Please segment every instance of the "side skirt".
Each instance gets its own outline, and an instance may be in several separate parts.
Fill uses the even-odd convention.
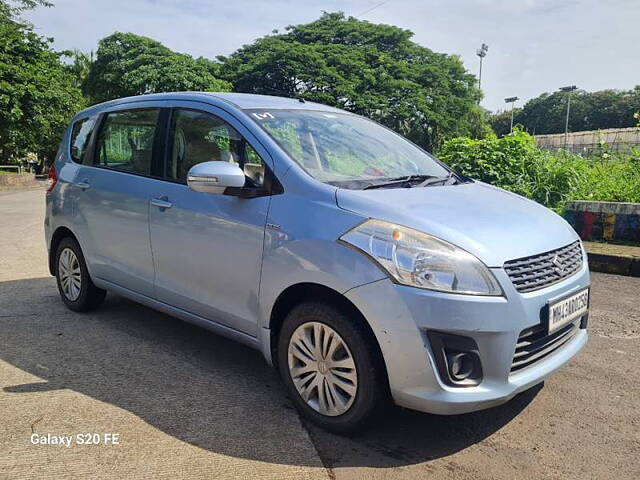
[[[105,280],[98,278],[91,279],[97,287],[113,292],[134,301],[156,310],[178,318],[182,320],[243,344],[259,351],[264,354],[261,340],[257,338],[221,324],[181,309],[140,294]]]

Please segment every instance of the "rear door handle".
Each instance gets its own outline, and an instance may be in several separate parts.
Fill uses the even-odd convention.
[[[172,203],[167,200],[167,197],[163,197],[159,198],[155,198],[151,200],[151,204],[161,209],[161,211],[172,207]]]
[[[90,184],[88,182],[84,181],[82,182],[80,182],[74,183],[74,186],[83,190],[89,189],[90,188]]]

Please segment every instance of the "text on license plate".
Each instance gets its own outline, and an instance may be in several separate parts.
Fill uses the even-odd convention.
[[[549,333],[550,333],[578,318],[588,311],[589,290],[585,289],[576,294],[552,304],[549,307]]]

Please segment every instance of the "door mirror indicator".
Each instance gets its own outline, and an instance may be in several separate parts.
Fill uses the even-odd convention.
[[[223,194],[227,188],[239,188],[245,186],[245,173],[235,164],[223,161],[209,161],[194,165],[189,171],[187,175],[187,183],[190,189],[198,192],[214,194]]]

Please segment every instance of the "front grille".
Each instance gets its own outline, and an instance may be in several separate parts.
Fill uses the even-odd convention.
[[[531,365],[541,360],[554,352],[567,342],[578,332],[579,328],[580,318],[572,323],[566,325],[551,334],[547,334],[547,328],[543,325],[538,325],[523,330],[519,335],[510,372],[514,373]]]
[[[579,240],[567,246],[540,254],[509,261],[504,264],[504,269],[517,290],[522,293],[533,291],[552,285],[572,275],[581,269],[583,262],[582,249]]]

